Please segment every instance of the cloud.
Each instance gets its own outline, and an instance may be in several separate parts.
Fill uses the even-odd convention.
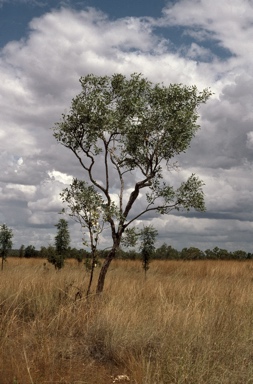
[[[252,47],[249,40],[252,38],[252,25],[253,15],[252,10],[253,6],[251,1],[245,0],[227,0],[214,4],[207,0],[194,0],[190,2],[186,0],[182,0],[173,4],[169,3],[167,7],[163,9],[164,19],[164,23],[166,22],[170,25],[179,25],[191,28],[192,31],[199,31],[203,36],[205,35],[218,41],[218,44],[236,54],[244,56],[246,52],[252,52]]]
[[[192,43],[189,49],[188,48],[185,55],[191,59],[192,59],[204,61],[210,61],[213,57],[213,55],[210,49],[205,49],[207,48],[202,47],[195,43]]]
[[[247,133],[247,140],[246,145],[249,149],[253,150],[253,131],[251,131]]]
[[[1,90],[0,95],[1,117],[0,127],[1,147],[0,158],[2,170],[0,174],[0,218],[13,227],[15,246],[32,243],[38,247],[52,241],[55,231],[54,225],[59,219],[58,213],[61,208],[59,193],[74,177],[84,177],[78,162],[68,150],[58,145],[53,137],[51,128],[69,108],[71,100],[81,89],[78,80],[80,76],[92,73],[103,75],[118,72],[128,75],[134,72],[141,72],[153,82],[195,84],[201,89],[210,86],[215,93],[210,101],[200,109],[202,127],[193,141],[190,150],[178,158],[182,171],[179,175],[169,174],[165,177],[170,181],[183,180],[195,171],[205,182],[207,213],[202,218],[183,215],[172,215],[168,218],[158,219],[151,216],[145,219],[157,225],[163,239],[168,237],[179,249],[183,246],[192,245],[208,248],[221,244],[233,247],[240,238],[236,235],[244,233],[243,240],[239,245],[250,248],[253,208],[251,203],[252,189],[250,181],[252,177],[253,131],[252,96],[253,75],[252,70],[252,2],[238,0],[219,2],[215,7],[208,1],[187,1],[181,0],[164,7],[162,19],[129,17],[113,20],[103,13],[92,8],[80,12],[63,8],[51,11],[31,21],[28,37],[10,42],[1,50],[0,61]],[[156,34],[158,27],[168,28],[180,25],[183,38],[189,39],[173,49],[164,36]],[[82,235],[76,224],[71,223],[71,232],[76,244],[82,244]],[[220,57],[216,47],[221,47],[229,51],[230,55]],[[103,175],[98,172],[98,176],[103,181]],[[105,236],[104,242],[109,243]]]

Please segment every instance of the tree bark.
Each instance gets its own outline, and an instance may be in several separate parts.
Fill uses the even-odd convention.
[[[93,249],[92,258],[92,264],[90,273],[90,277],[88,286],[86,294],[86,297],[88,297],[90,293],[92,283],[93,279],[94,272],[96,261],[96,256],[94,252],[94,251]]]
[[[106,258],[104,262],[100,271],[100,272],[97,285],[96,292],[97,293],[99,294],[103,292],[104,284],[106,275],[111,262],[115,257],[116,252],[116,248],[114,246]]]

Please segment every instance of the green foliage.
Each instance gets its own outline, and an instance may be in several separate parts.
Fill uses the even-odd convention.
[[[81,261],[84,261],[87,256],[88,252],[85,250],[81,249],[71,248],[68,253],[68,257],[73,258],[77,260],[79,264],[83,262]]]
[[[133,228],[126,228],[126,229],[122,237],[121,244],[122,246],[127,247],[135,247],[138,241],[138,234],[136,228],[132,227]]]
[[[73,179],[73,181],[69,188],[65,188],[61,194],[62,201],[67,204],[67,209],[67,213],[72,217],[78,222],[79,222],[84,231],[88,230],[89,236],[89,240],[92,242],[91,247],[92,249],[98,241],[98,236],[101,232],[103,228],[104,222],[104,217],[108,214],[106,206],[100,194],[95,190],[94,186],[90,185],[84,181]],[[84,243],[87,244],[87,242],[84,238]],[[66,212],[64,208],[62,212]]]
[[[54,265],[55,269],[59,270],[64,267],[65,258],[66,258],[69,248],[70,240],[70,236],[68,228],[68,222],[64,219],[60,219],[58,223],[55,225],[57,228],[57,233],[55,237],[55,247],[51,246],[50,246],[46,249],[40,250],[46,255],[48,262],[49,262]]]
[[[66,255],[67,252],[69,248],[70,242],[70,236],[68,228],[68,222],[64,219],[60,219],[58,223],[55,225],[57,228],[57,234],[55,237],[55,246],[56,252],[60,255]]]
[[[233,252],[233,258],[239,260],[244,260],[248,258],[248,254],[244,251],[240,250],[237,250]]]
[[[58,270],[62,269],[64,266],[64,264],[65,258],[63,254],[58,254],[56,250],[56,248],[51,245],[50,245],[45,249],[43,249],[44,254],[47,256],[47,261],[53,265],[54,265],[55,269]]]
[[[41,248],[39,252],[39,257],[44,258],[48,258],[48,251],[47,247],[43,246],[41,246]]]
[[[145,276],[149,268],[150,260],[153,255],[155,252],[155,246],[154,246],[156,239],[156,237],[158,233],[153,226],[149,225],[151,226],[145,226],[141,232],[140,235],[141,242],[140,249],[141,251],[143,268],[145,272]]]
[[[248,253],[242,250],[238,250],[230,252],[224,249],[216,247],[212,250],[208,249],[203,251],[195,247],[184,248],[180,251],[165,243],[163,243],[160,247],[156,248],[152,255],[152,259],[163,260],[238,260],[240,261],[253,259],[253,253]],[[123,250],[121,247],[118,251],[117,256],[118,258],[128,260],[143,260],[143,255],[140,247],[140,253],[133,249],[127,250]]]
[[[3,271],[3,264],[7,257],[10,250],[11,250],[12,246],[12,242],[13,234],[11,229],[5,224],[4,223],[1,227],[0,232],[0,249],[2,261],[2,265],[1,268]]]
[[[46,260],[53,265],[55,265],[54,266],[56,270],[60,270],[64,266],[65,256],[62,254],[58,254],[55,247],[51,245],[47,246],[49,247],[42,246],[39,253],[40,257],[48,259]]]
[[[35,247],[32,245],[28,245],[24,250],[24,255],[26,258],[30,258],[38,256],[37,255],[37,253]]]
[[[134,249],[124,250],[121,248],[119,248],[117,252],[117,258],[125,260],[141,260],[141,254],[137,251]]]
[[[64,267],[65,259],[64,255],[56,253],[51,253],[50,257],[48,259],[49,262],[53,264],[56,270],[59,270],[63,268]]]
[[[187,248],[183,248],[181,252],[181,258],[184,260],[196,260],[203,259],[204,257],[204,252],[195,247],[191,247]]]
[[[91,251],[85,261],[86,270],[90,272],[90,278],[87,291],[87,296],[89,295],[93,279],[94,269],[98,261],[98,257],[97,248],[99,239],[99,235],[102,231],[104,226],[104,222],[108,220],[108,217],[113,217],[116,211],[113,202],[109,207],[104,201],[100,193],[97,192],[93,185],[89,185],[84,181],[74,179],[70,187],[63,190],[61,196],[63,203],[67,204],[67,211],[69,215],[79,222],[83,230],[84,237],[88,231],[88,242],[85,238],[83,239],[84,245],[89,245]],[[62,212],[67,212],[64,208]]]
[[[172,171],[175,166],[171,161],[176,155],[185,152],[199,127],[197,123],[199,105],[206,102],[211,93],[207,88],[200,93],[195,86],[190,87],[177,84],[166,86],[162,84],[153,84],[141,75],[136,73],[127,78],[120,74],[99,77],[91,74],[79,79],[83,90],[72,101],[70,113],[62,115],[62,121],[54,125],[54,135],[57,141],[72,151],[85,171],[85,181],[74,180],[70,188],[64,191],[62,195],[63,201],[67,203],[72,216],[94,236],[90,247],[97,243],[99,235],[107,223],[110,227],[112,239],[112,248],[105,261],[99,277],[98,292],[103,289],[104,278],[111,260],[114,258],[121,243],[123,235],[133,222],[149,211],[153,211],[159,214],[166,214],[173,210],[204,210],[203,183],[194,174],[178,188],[165,182],[164,172],[168,180],[168,169]],[[142,195],[142,204],[138,204],[138,200]]]
[[[181,255],[179,251],[175,249],[170,245],[168,245],[165,243],[164,243],[158,248],[157,248],[155,253],[154,258],[159,259],[165,259],[163,260],[170,259],[177,259],[181,257]]]
[[[225,249],[220,249],[219,247],[215,247],[212,251],[215,256],[216,259],[228,260],[232,258],[231,254]]]

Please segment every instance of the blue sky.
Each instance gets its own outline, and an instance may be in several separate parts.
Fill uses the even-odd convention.
[[[165,241],[178,249],[188,246],[196,246],[204,250],[217,246],[231,250],[240,249],[252,251],[253,209],[252,193],[253,147],[253,68],[253,0],[226,0],[215,3],[208,0],[147,1],[99,0],[74,1],[18,0],[0,0],[0,107],[1,111],[0,130],[0,158],[2,167],[0,173],[0,220],[14,229],[14,246],[33,244],[38,248],[53,242],[55,234],[54,224],[58,221],[61,207],[58,193],[71,182],[73,176],[82,177],[81,172],[72,156],[56,144],[50,128],[68,108],[71,100],[80,90],[78,79],[91,72],[100,75],[108,75],[118,72],[128,75],[134,72],[141,72],[153,82],[195,84],[200,90],[209,86],[214,94],[209,102],[200,109],[200,130],[188,151],[179,158],[180,173],[168,175],[168,182],[184,181],[193,171],[205,182],[205,189],[207,211],[203,214],[173,214],[166,217],[147,218],[145,223],[155,225],[159,232],[159,244]],[[71,222],[71,231],[74,245],[82,245],[80,229]],[[110,245],[106,236],[101,240],[104,246]]]
[[[54,9],[59,9],[63,7],[77,10],[78,11],[84,10],[89,7],[93,7],[106,13],[111,20],[116,20],[120,18],[131,17],[143,18],[144,17],[161,18],[163,9],[167,5],[176,3],[176,0],[154,0],[150,1],[140,0],[130,0],[126,1],[120,0],[113,0],[105,1],[101,0],[71,1],[58,1],[52,0],[48,1],[32,0],[16,0],[8,1],[3,1],[0,11],[0,23],[1,27],[0,40],[0,46],[3,46],[11,40],[17,40],[29,36],[29,23],[33,18],[38,17]],[[153,28],[157,34],[166,38],[176,47],[181,44],[191,44],[194,39],[190,36],[184,34],[185,28],[178,26],[158,26]],[[222,48],[216,40],[202,42],[203,45],[211,50],[221,57],[227,57],[231,54],[228,49]]]
[[[64,6],[78,10],[82,10],[88,7],[93,7],[101,10],[109,15],[111,19],[123,18],[127,16],[141,17],[145,16],[160,17],[162,9],[165,4],[165,0],[154,0],[150,1],[140,0],[130,0],[126,1],[120,0],[113,0],[105,1],[101,0],[71,1],[57,1],[53,0],[47,1],[28,1],[17,0],[9,1],[7,0],[2,3],[0,14],[0,23],[1,27],[0,44],[2,46],[11,40],[17,40],[21,37],[26,36],[29,29],[28,25],[31,19],[35,17],[39,17],[53,9],[58,9]]]

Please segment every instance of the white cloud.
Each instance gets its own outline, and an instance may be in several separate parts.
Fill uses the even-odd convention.
[[[50,178],[64,184],[70,184],[72,182],[73,178],[71,175],[68,175],[64,173],[57,171],[53,169],[53,170],[48,172]]]
[[[208,86],[216,93],[201,111],[201,130],[193,141],[190,150],[179,159],[183,172],[177,176],[167,174],[168,180],[182,180],[195,171],[205,180],[208,212],[202,219],[185,216],[172,216],[167,219],[153,219],[164,238],[171,233],[171,240],[179,249],[194,241],[196,246],[210,247],[218,241],[231,247],[234,231],[248,233],[243,242],[244,247],[252,240],[246,229],[252,227],[253,208],[251,204],[252,189],[251,185],[253,154],[253,129],[252,96],[253,74],[252,68],[253,6],[251,2],[238,0],[220,2],[214,5],[209,0],[191,1],[182,0],[167,5],[161,19],[128,18],[111,21],[106,15],[91,8],[86,11],[78,12],[67,9],[55,10],[31,21],[29,38],[11,42],[2,49],[0,59],[0,95],[1,117],[0,127],[1,147],[0,158],[2,170],[0,177],[0,214],[6,222],[15,227],[15,244],[30,243],[33,226],[36,246],[50,242],[61,205],[59,192],[76,177],[83,177],[79,163],[68,150],[58,145],[52,135],[51,127],[69,107],[71,100],[80,90],[78,78],[91,72],[100,75],[122,72],[127,75],[133,72],[141,72],[153,82],[195,84],[201,89]],[[151,28],[160,25],[183,26],[186,35],[193,40],[189,45],[180,46],[176,49],[165,43],[165,39],[155,35]],[[229,50],[234,56],[220,59],[209,44],[211,38],[213,43]],[[81,235],[73,225],[72,232],[77,244]],[[218,214],[229,214],[231,218],[224,220]]]
[[[197,28],[211,34],[209,37],[213,36],[223,47],[228,49],[235,54],[245,56],[245,51],[249,55],[252,50],[252,46],[250,43],[252,37],[253,31],[252,27],[253,15],[252,11],[253,7],[252,2],[247,0],[227,0],[218,2],[214,4],[208,0],[194,0],[190,2],[186,0],[181,0],[171,5],[169,2],[168,5],[164,10],[165,21],[171,25],[179,25],[189,27],[191,27],[193,30]]]
[[[192,59],[204,61],[211,60],[213,55],[210,49],[207,49],[202,47],[195,43],[192,43],[189,49],[187,50],[186,55],[188,57]]]
[[[12,184],[6,184],[5,188],[6,188],[8,196],[9,197],[11,192],[14,193],[16,192],[19,195],[24,195],[25,199],[29,199],[29,198],[33,197],[36,191],[36,187],[32,185],[28,185]]]

